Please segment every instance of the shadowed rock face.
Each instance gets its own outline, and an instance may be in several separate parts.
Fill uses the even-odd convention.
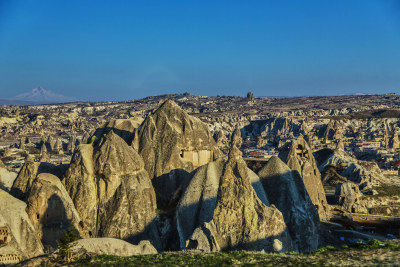
[[[107,134],[111,131],[112,131],[125,140],[128,145],[131,145],[134,138],[134,133],[135,131],[139,126],[142,121],[142,118],[141,120],[137,119],[116,119],[110,121],[106,123],[101,127],[97,129],[96,130],[93,135],[90,139],[90,142],[96,142],[100,140],[102,136],[106,135]]]
[[[26,212],[26,203],[15,198],[3,190],[0,190],[0,227],[6,229],[7,229],[7,239],[5,243],[0,246],[0,255],[9,254],[16,255],[20,260],[25,259],[43,254],[43,247],[29,218]]]
[[[302,178],[305,186],[313,204],[316,206],[320,219],[327,219],[329,216],[329,208],[321,180],[321,175],[317,167],[317,165],[311,149],[307,143],[301,135],[296,141],[292,141],[291,143],[284,146],[281,150],[279,154],[279,158],[288,165],[290,169],[298,171]]]
[[[35,162],[28,160],[24,164],[14,182],[10,192],[12,195],[20,199],[26,198],[25,197],[27,192],[31,187],[33,182],[37,175],[38,169],[38,168],[40,164],[39,162]]]
[[[210,173],[209,185],[204,190],[204,195],[211,194],[209,195],[214,196],[213,189],[218,180],[218,192],[215,205],[211,202],[205,202],[205,209],[214,207],[211,220],[202,224],[194,230],[192,235],[186,243],[187,248],[194,248],[207,251],[213,251],[233,249],[261,250],[274,251],[274,242],[282,244],[284,247],[277,250],[288,250],[292,249],[292,242],[290,237],[287,232],[284,220],[279,210],[272,205],[268,207],[259,199],[251,184],[248,167],[241,157],[241,153],[234,145],[230,151],[228,161],[224,163],[224,167],[219,179],[215,179],[215,174],[219,175],[220,171],[214,169],[219,162],[212,163],[206,171]],[[210,216],[205,211],[199,210],[200,216]],[[183,198],[180,208],[184,208]],[[181,224],[185,223],[183,219]]]
[[[34,181],[38,174],[43,173],[49,173],[55,175],[60,178],[64,175],[65,172],[68,165],[56,165],[46,162],[35,162],[29,159],[28,159],[23,166],[17,176],[10,191],[11,194],[15,197],[22,200],[26,200],[27,195]]]
[[[141,127],[138,138],[139,153],[143,158],[145,164],[145,168],[153,181],[156,191],[158,200],[165,201],[169,201],[172,195],[179,187],[188,182],[189,178],[188,173],[200,166],[208,163],[214,160],[220,154],[206,124],[202,122],[198,119],[187,114],[176,104],[172,101],[168,100],[163,104],[151,115],[146,118]]]
[[[219,187],[225,164],[227,163],[227,159],[221,158],[198,168],[194,173],[189,185],[183,195],[178,207],[176,215],[179,227],[180,242],[181,248],[185,248],[186,244],[186,240],[190,237],[195,229],[203,224],[212,220],[213,214],[217,204],[217,198]],[[258,176],[248,168],[247,169],[250,182],[258,197],[265,205],[269,206],[269,204],[262,185],[259,180]]]
[[[80,219],[72,201],[61,182],[56,176],[46,173],[42,173],[37,176],[33,183],[28,195],[26,202],[28,206],[27,211],[29,217],[44,245],[48,245],[54,248],[57,248],[57,242],[65,233],[72,224],[78,230]]]
[[[304,252],[309,252],[314,251],[318,248],[319,234],[319,217],[316,208],[313,204],[308,194],[300,175],[297,171],[293,171],[283,162],[277,157],[273,156],[264,167],[260,170],[258,174],[266,192],[270,203],[275,205],[281,211],[290,234],[299,251]]]
[[[347,182],[343,183],[338,183],[336,187],[335,197],[337,204],[343,206],[341,207],[349,212],[358,213],[368,213],[368,209],[363,205],[362,204],[360,200],[362,196],[362,194],[359,189],[357,184],[355,184],[350,182]]]
[[[133,148],[129,146],[126,142],[112,131],[103,136],[96,145],[81,145],[77,148],[63,182],[74,203],[83,223],[83,236],[88,237],[111,237],[124,239],[135,242],[149,234],[156,240],[152,223],[155,218],[156,201],[153,187],[144,166],[143,160]]]

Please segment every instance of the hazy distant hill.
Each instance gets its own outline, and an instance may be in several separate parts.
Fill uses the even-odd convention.
[[[0,99],[0,105],[26,105],[45,104],[58,103],[73,102],[78,100],[72,97],[68,97],[63,95],[57,94],[49,90],[44,89],[44,88],[40,86],[35,88],[31,91],[26,93],[20,94],[13,98],[9,99]]]

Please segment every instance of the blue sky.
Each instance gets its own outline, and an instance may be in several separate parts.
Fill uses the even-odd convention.
[[[140,98],[151,95],[188,92],[201,95],[244,95],[250,90],[257,96],[335,95],[357,93],[383,93],[400,92],[400,0],[378,0],[252,1],[147,1],[31,0],[0,0],[0,98],[11,97],[40,85],[57,93],[85,100],[123,100]]]

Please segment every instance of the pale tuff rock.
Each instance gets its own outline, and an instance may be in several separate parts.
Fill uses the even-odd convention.
[[[79,145],[74,154],[70,166],[63,181],[67,190],[74,202],[83,223],[83,237],[111,237],[129,240],[135,242],[147,236],[151,237],[153,242],[159,242],[153,223],[156,216],[155,212],[156,206],[155,194],[151,182],[145,169],[143,161],[136,151],[121,138],[112,131],[103,136],[97,144]]]
[[[217,199],[218,191],[226,160],[222,158],[200,167],[195,171],[190,183],[184,193],[178,206],[176,217],[178,222],[181,248],[184,248],[186,240],[192,235],[197,227],[212,220],[213,213],[217,204]],[[265,205],[269,205],[266,195],[257,175],[249,169],[247,167],[248,174],[252,187],[256,192],[258,197]]]
[[[15,255],[20,260],[37,256],[43,253],[43,247],[29,218],[25,210],[27,205],[23,202],[13,197],[5,191],[0,190],[0,227],[1,237],[0,243],[3,242],[0,246],[0,255],[9,255],[7,254]]]
[[[336,187],[335,197],[338,205],[342,206],[342,208],[349,212],[356,213],[367,213],[368,209],[361,202],[362,193],[360,191],[357,185],[353,183],[349,182],[345,183],[338,183]]]
[[[154,247],[149,241],[145,240],[141,241],[138,245],[133,245],[123,240],[112,238],[90,238],[86,239],[79,239],[71,249],[73,255],[78,256],[79,254],[88,253],[98,255],[110,255],[123,257],[127,257],[137,255],[157,254],[157,251]]]
[[[202,122],[198,119],[187,114],[176,104],[172,101],[168,100],[161,105],[153,114],[148,116],[141,126],[138,138],[139,153],[144,159],[145,168],[153,182],[157,195],[157,201],[169,202],[173,194],[178,190],[183,190],[190,178],[189,173],[199,166],[209,163],[219,156],[219,151],[206,124]]]
[[[273,251],[273,247],[274,239],[280,239],[283,244],[283,250],[292,250],[292,242],[287,230],[283,217],[279,210],[272,205],[268,207],[258,198],[256,193],[251,184],[248,169],[241,156],[241,152],[234,146],[230,150],[228,161],[225,164],[219,180],[219,188],[216,203],[211,220],[202,224],[193,231],[193,233],[186,243],[187,247],[209,251],[236,249],[258,250]],[[210,215],[204,213],[205,217]]]
[[[81,236],[87,238],[96,236],[97,208],[97,180],[94,173],[93,152],[93,148],[91,144],[82,144],[77,147],[71,161],[70,166],[67,171],[63,183],[66,190],[69,194],[75,205],[77,211],[82,221],[82,227]]]
[[[28,194],[33,182],[38,174],[43,173],[49,173],[55,175],[60,178],[64,175],[67,165],[54,165],[50,163],[46,162],[35,162],[31,159],[27,159],[24,164],[17,176],[10,191],[11,194],[15,197],[22,200],[26,200],[27,194]]]
[[[302,252],[310,252],[314,251],[318,248],[319,238],[319,217],[316,208],[313,204],[308,194],[300,175],[297,171],[293,171],[283,162],[278,157],[273,156],[263,168],[258,173],[270,203],[275,205],[282,213],[290,235],[296,245],[298,250]]]
[[[242,144],[242,139],[241,132],[237,124],[233,133],[232,132],[231,141],[231,146],[237,146],[235,147],[240,148]]]
[[[350,181],[355,183],[360,184],[366,183],[372,185],[376,185],[386,180],[377,164],[373,162],[368,162],[359,160],[349,155],[344,151],[340,149],[334,150],[328,150],[324,153],[329,155],[322,157],[318,157],[321,159],[317,160],[322,163],[318,167],[320,171],[324,171],[326,169],[331,166],[338,167],[340,166],[340,170],[339,173]],[[317,152],[317,155],[322,153]]]
[[[287,164],[290,169],[298,171],[302,178],[305,186],[313,204],[316,206],[320,219],[327,219],[329,216],[329,206],[327,202],[325,194],[321,180],[321,175],[319,171],[314,157],[311,149],[307,143],[302,136],[299,136],[297,140],[290,143],[281,148],[279,155],[280,159]]]
[[[13,185],[10,192],[13,196],[18,198],[19,199],[24,199],[26,196],[26,194],[30,189],[34,180],[36,177],[40,163],[31,161],[26,161],[25,163],[18,174],[18,175],[14,181]]]
[[[101,137],[107,134],[111,131],[112,131],[125,140],[128,145],[131,145],[134,138],[134,134],[135,130],[139,127],[142,120],[136,119],[116,119],[108,122],[107,122],[95,131],[93,135],[90,139],[90,142],[94,142],[98,141]]]
[[[66,191],[59,178],[51,174],[45,173],[40,173],[34,181],[27,197],[26,203],[28,204],[27,211],[29,217],[44,245],[48,245],[54,248],[58,247],[56,241],[59,240],[72,224],[78,230],[80,220],[79,216],[70,197]]]
[[[0,165],[0,190],[2,185],[4,187],[2,188],[8,191],[10,190],[13,184],[13,183],[17,176],[17,173],[9,171],[4,167],[1,167]],[[1,159],[0,161],[1,163]]]

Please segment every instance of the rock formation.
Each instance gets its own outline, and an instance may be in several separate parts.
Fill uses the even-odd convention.
[[[67,165],[54,165],[50,163],[46,162],[35,162],[28,158],[23,166],[17,176],[10,191],[11,194],[15,197],[22,200],[26,200],[27,194],[28,194],[34,180],[38,174],[43,173],[49,173],[54,175],[58,177],[58,178],[62,178],[66,170]]]
[[[186,247],[208,251],[214,251],[234,249],[240,249],[274,251],[274,244],[277,251],[292,250],[292,241],[288,234],[284,220],[280,211],[272,205],[269,207],[260,200],[252,186],[248,168],[242,158],[241,152],[234,146],[230,149],[228,161],[224,165],[223,171],[218,178],[219,172],[217,166],[220,162],[212,163],[206,168],[202,168],[202,172],[207,172],[206,180],[209,179],[208,184],[204,189],[204,197],[200,209],[197,207],[197,214],[199,221],[207,220],[210,216],[210,211],[213,211],[211,220],[202,224],[196,228],[186,242]],[[196,209],[186,202],[183,197],[178,214],[179,216],[185,213],[183,209]],[[216,201],[213,200],[215,193],[213,192],[217,182],[219,186]],[[194,179],[192,183],[199,182],[198,179]],[[190,186],[191,190],[197,186]],[[179,224],[185,223],[183,219]],[[199,174],[199,177],[204,175]]]
[[[25,210],[27,205],[23,202],[13,197],[5,191],[0,190],[0,261],[3,256],[9,255],[9,259],[16,258],[14,262],[32,257],[37,256],[43,253],[43,247],[38,237],[32,224],[31,223]],[[0,264],[7,263],[7,261],[1,261]]]
[[[94,142],[98,141],[101,137],[112,131],[125,140],[128,145],[131,145],[134,138],[134,134],[135,130],[139,127],[141,121],[136,119],[116,119],[105,123],[105,124],[96,130],[93,135],[90,139],[90,142]]]
[[[34,181],[28,194],[26,202],[28,206],[27,211],[28,215],[38,234],[41,239],[43,245],[48,245],[54,248],[57,248],[57,240],[59,240],[72,224],[78,230],[80,219],[72,201],[61,182],[59,178],[51,174],[45,173],[40,173]]]
[[[0,165],[0,189],[2,187],[8,191],[10,190],[13,184],[13,183],[17,176],[17,173],[10,171],[8,171],[5,167],[1,167]],[[2,163],[0,159],[0,164]]]
[[[233,133],[232,132],[231,141],[231,146],[235,146],[239,148],[239,150],[242,144],[242,139],[241,132],[237,124]]]
[[[335,195],[336,201],[338,205],[342,206],[342,208],[349,212],[356,213],[367,213],[368,211],[367,209],[361,202],[362,193],[360,191],[357,185],[353,183],[349,182],[345,183],[338,183],[336,189]]]
[[[219,156],[219,151],[206,124],[202,122],[198,119],[187,114],[173,101],[168,100],[161,105],[154,113],[146,118],[141,127],[138,138],[139,154],[143,157],[145,168],[149,174],[155,188],[157,196],[157,203],[162,203],[169,202],[173,194],[179,190],[183,190],[190,178],[189,173],[199,166],[209,163]]]
[[[185,248],[186,244],[186,240],[190,237],[196,228],[204,223],[211,221],[213,216],[213,213],[217,204],[217,197],[220,183],[226,161],[228,160],[221,158],[216,160],[198,168],[195,172],[188,186],[183,195],[178,207],[176,217],[177,217],[180,239],[180,244],[181,248]],[[258,197],[265,205],[270,206],[262,185],[257,175],[249,169],[247,169],[249,178],[252,186],[256,192]]]
[[[278,157],[273,156],[263,168],[258,173],[270,203],[275,205],[282,213],[290,235],[299,251],[304,252],[310,252],[314,251],[318,248],[319,240],[319,217],[316,208],[313,204],[308,194],[301,177],[297,171],[293,171],[283,162]]]
[[[89,253],[93,255],[110,255],[123,257],[127,257],[137,255],[157,254],[157,250],[152,246],[150,242],[146,240],[141,241],[138,245],[133,245],[125,241],[119,239],[109,238],[90,238],[86,239],[79,239],[76,243],[71,249],[73,255],[77,256],[84,253]]]
[[[13,196],[18,198],[19,199],[25,199],[26,195],[26,194],[30,189],[34,180],[36,177],[40,163],[28,160],[25,163],[18,174],[18,175],[14,181],[13,185],[10,192]]]
[[[329,215],[329,208],[324,191],[321,180],[321,176],[311,149],[307,143],[301,135],[297,140],[290,143],[281,148],[281,150],[279,154],[279,158],[288,165],[290,169],[298,171],[302,178],[305,186],[310,197],[314,205],[316,206],[320,219],[327,219]]]
[[[82,236],[87,237],[113,237],[136,242],[150,236],[153,242],[158,242],[153,223],[155,216],[156,203],[154,190],[141,158],[136,151],[111,130],[95,144],[81,145],[77,147],[68,170],[63,181],[67,191],[72,198],[83,223],[82,228]]]

